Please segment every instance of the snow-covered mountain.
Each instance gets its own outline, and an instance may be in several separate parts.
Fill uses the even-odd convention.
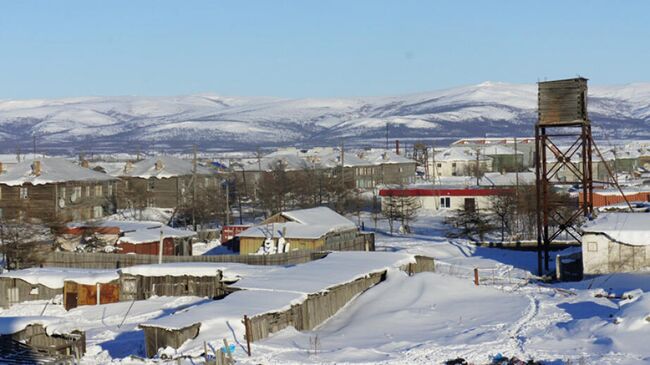
[[[32,136],[36,135],[39,149],[54,151],[129,151],[155,149],[187,150],[194,142],[202,149],[248,149],[284,145],[309,146],[339,143],[342,137],[347,145],[381,145],[388,133],[390,139],[449,141],[458,137],[515,135],[532,136],[536,112],[537,89],[535,84],[513,84],[486,82],[481,84],[425,93],[401,96],[327,99],[290,99],[251,97],[225,97],[208,94],[173,97],[86,97],[51,100],[0,100],[0,139],[3,152],[14,152],[18,147],[24,150],[31,147]],[[622,86],[591,86],[589,90],[589,110],[596,134],[613,139],[650,138],[650,84],[631,84]]]

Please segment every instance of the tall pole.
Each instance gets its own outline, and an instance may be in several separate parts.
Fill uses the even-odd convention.
[[[158,263],[161,264],[162,264],[163,254],[163,246],[164,241],[163,234],[163,227],[161,224],[160,229],[159,250],[158,256]]]
[[[344,161],[345,156],[344,151],[344,143],[345,142],[341,141],[341,149],[340,153],[341,167],[341,188],[344,189],[345,187],[345,179],[344,175],[345,175],[344,171],[345,166]]]
[[[193,147],[193,166],[192,173],[193,175],[192,179],[193,183],[193,190],[192,213],[192,223],[194,231],[197,231],[196,218],[197,191],[196,187],[197,177],[197,149],[195,144]]]
[[[225,192],[226,204],[226,224],[229,225],[230,223],[230,219],[229,192],[229,183],[230,182],[226,181],[226,188]]]
[[[479,186],[480,184],[480,149],[481,148],[477,147],[476,152],[476,185]]]

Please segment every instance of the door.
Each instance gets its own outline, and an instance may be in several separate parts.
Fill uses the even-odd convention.
[[[464,203],[464,208],[466,212],[475,212],[476,210],[476,202],[475,198],[465,198]]]

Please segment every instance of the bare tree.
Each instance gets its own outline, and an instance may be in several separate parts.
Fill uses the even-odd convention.
[[[502,243],[504,241],[506,232],[511,232],[512,226],[517,209],[517,202],[515,192],[513,191],[491,197],[490,202],[491,206],[491,210],[498,222],[500,227],[501,239]]]

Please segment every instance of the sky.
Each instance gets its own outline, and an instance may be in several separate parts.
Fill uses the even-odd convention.
[[[533,83],[539,80],[582,76],[599,85],[650,81],[650,21],[650,1],[412,1],[408,0],[248,1],[170,1],[158,0],[66,1],[0,0],[0,99],[54,98],[99,95],[180,95],[202,93],[237,96],[332,97],[391,95],[429,91],[489,81]]]

